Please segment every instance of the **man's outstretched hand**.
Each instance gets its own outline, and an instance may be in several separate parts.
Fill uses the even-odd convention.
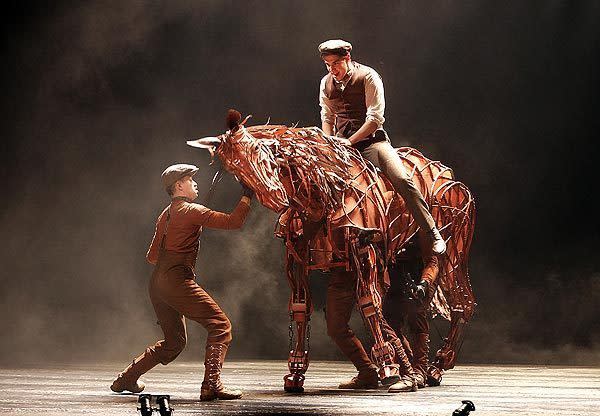
[[[254,196],[254,191],[243,183],[240,183],[242,187],[243,191],[243,196],[245,196],[251,198]]]

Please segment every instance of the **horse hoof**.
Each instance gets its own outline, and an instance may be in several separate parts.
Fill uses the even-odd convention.
[[[284,379],[284,391],[290,393],[303,393],[304,391],[303,383],[305,378],[303,374],[297,373],[293,373],[285,376]]]
[[[304,391],[304,387],[302,386],[284,386],[284,391],[288,393],[303,393]]]

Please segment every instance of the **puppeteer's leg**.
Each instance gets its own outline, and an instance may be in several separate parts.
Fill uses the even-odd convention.
[[[414,354],[412,363],[416,373],[416,380],[419,388],[425,387],[427,378],[427,374],[429,350],[429,333],[421,332],[423,333],[415,333],[414,336],[413,346]]]
[[[399,379],[396,379],[390,386],[388,391],[394,393],[403,392],[416,391],[418,386],[415,371],[411,363],[412,351],[408,342],[403,334],[397,334],[390,326],[385,319],[382,319],[381,328],[385,338],[393,347],[395,354],[395,361],[399,367]]]
[[[134,359],[132,363],[120,373],[117,376],[110,387],[113,392],[121,393],[127,391],[134,393],[139,393],[145,389],[145,383],[138,379],[139,377],[151,369],[159,363],[157,358],[149,347],[143,354]]]
[[[133,360],[132,364],[122,371],[113,382],[110,389],[116,392],[129,391],[135,393],[141,392],[145,386],[139,377],[161,362],[164,366],[174,360],[180,353],[186,345],[186,331],[184,318],[180,313],[161,300],[154,283],[154,278],[150,285],[150,297],[159,323],[164,335],[164,339],[147,348],[145,352]]]
[[[242,397],[242,392],[238,390],[228,389],[223,386],[220,377],[221,371],[228,347],[232,340],[231,329],[231,323],[225,314],[209,294],[192,279],[187,278],[176,282],[170,286],[165,296],[171,305],[189,319],[198,322],[208,331],[205,356],[205,372],[201,390],[201,400],[206,401],[218,399],[225,400],[236,399]]]
[[[403,332],[402,333],[405,320],[410,320],[410,312],[412,308],[411,300],[406,299],[403,286],[396,275],[398,272],[394,265],[390,271],[395,277],[390,289],[386,294],[384,308],[385,321],[382,327],[384,334],[389,333],[392,327],[398,338],[397,341],[390,340],[396,352],[396,361],[399,365],[399,369],[401,376],[399,382],[392,386],[391,392],[414,391],[415,385],[419,388],[418,377],[414,363],[414,350]]]
[[[331,274],[327,291],[326,312],[327,330],[329,335],[348,359],[354,364],[359,373],[351,381],[338,385],[343,389],[373,389],[378,387],[378,377],[376,365],[372,363],[362,344],[348,325],[355,302],[356,276],[354,272],[349,272],[342,269],[334,269]]]

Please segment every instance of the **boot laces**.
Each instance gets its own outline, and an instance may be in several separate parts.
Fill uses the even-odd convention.
[[[219,344],[212,344],[207,347],[207,351],[205,359],[205,368],[206,374],[205,379],[210,388],[215,391],[219,391],[223,389],[223,386],[220,379],[220,374],[222,366],[222,360],[225,350],[223,345]]]

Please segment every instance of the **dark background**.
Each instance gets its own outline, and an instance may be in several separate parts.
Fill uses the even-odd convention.
[[[458,362],[540,363],[594,365],[600,364],[600,284],[598,208],[594,198],[597,190],[600,29],[600,3],[593,1],[482,2],[445,0],[420,2],[202,1],[19,3],[2,19],[2,171],[4,198],[0,212],[2,239],[0,254],[0,364],[11,365],[45,362],[116,360],[124,364],[160,336],[145,289],[151,270],[144,257],[153,232],[155,218],[168,201],[159,181],[162,169],[175,162],[195,163],[201,168],[197,177],[204,194],[215,169],[206,153],[185,146],[186,139],[223,133],[225,112],[230,106],[255,117],[250,122],[319,125],[317,88],[325,69],[315,50],[319,42],[342,37],[354,44],[353,58],[378,70],[386,86],[386,127],[395,145],[411,145],[451,167],[477,198],[477,223],[470,265],[472,282],[479,306],[471,324]],[[233,358],[285,358],[287,354],[287,283],[283,275],[281,242],[272,236],[276,215],[256,204],[243,231],[205,231],[197,269],[199,280],[220,303],[234,324]],[[326,336],[322,312],[317,310],[313,319],[312,355],[316,358],[341,358]],[[231,211],[240,193],[239,186],[229,176],[218,186],[211,208]],[[189,344],[182,358],[201,360],[205,333],[191,323]],[[312,277],[318,309],[322,308],[325,275]]]

